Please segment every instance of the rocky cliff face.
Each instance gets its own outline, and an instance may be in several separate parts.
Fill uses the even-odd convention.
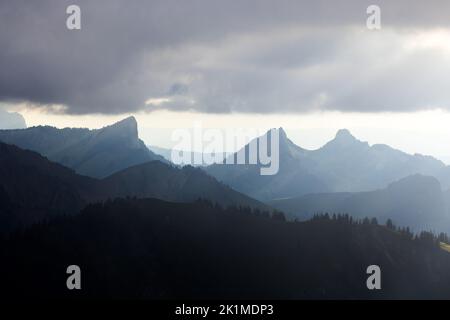
[[[51,160],[73,169],[80,174],[98,178],[102,178],[128,167],[153,160],[165,160],[161,157],[148,150],[144,143],[139,139],[137,123],[135,117],[130,117],[112,125],[96,130],[73,128],[58,129],[53,127],[45,126],[34,127],[22,130],[0,130],[0,141],[38,152]]]

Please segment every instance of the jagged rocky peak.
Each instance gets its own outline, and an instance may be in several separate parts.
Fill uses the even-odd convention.
[[[263,136],[265,135],[269,137],[271,136],[271,132],[273,131],[278,132],[279,138],[284,140],[288,138],[287,137],[286,133],[282,127],[278,128],[272,128],[267,131]]]
[[[278,128],[279,129],[274,128],[268,131],[266,134],[269,137],[271,137],[271,130],[274,130],[276,133],[277,131],[279,142],[280,148],[283,149],[293,144],[288,138],[286,133],[282,127]]]
[[[287,139],[287,135],[285,131],[281,126],[280,128],[278,128],[279,135],[280,139]]]
[[[329,142],[334,145],[347,146],[351,146],[355,145],[361,146],[363,145],[368,147],[368,143],[359,140],[354,136],[351,133],[348,129],[342,129],[338,130],[334,139]]]
[[[351,133],[348,129],[341,129],[337,131],[335,138],[335,140],[344,141],[353,141],[357,140]]]
[[[101,130],[104,132],[112,133],[123,136],[126,136],[138,139],[138,127],[137,122],[134,116],[131,116],[124,119],[109,126],[105,127]]]
[[[281,127],[277,129],[279,135],[280,149],[280,153],[284,153],[284,156],[288,154],[292,157],[297,158],[302,154],[306,151],[305,150],[299,146],[297,145],[289,139],[285,131],[282,127]]]
[[[339,130],[338,130],[334,139],[330,141],[321,148],[323,150],[333,150],[345,148],[359,148],[364,149],[369,148],[369,144],[366,142],[361,141],[356,138],[352,135],[348,129],[341,129]]]

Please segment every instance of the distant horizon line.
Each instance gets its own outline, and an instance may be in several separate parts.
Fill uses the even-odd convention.
[[[369,143],[370,146],[379,145],[385,145],[410,155],[416,154],[432,157],[450,165],[450,154],[442,152],[448,148],[442,146],[450,145],[450,128],[446,125],[450,119],[450,113],[434,112],[419,112],[411,114],[384,116],[380,114],[358,114],[334,112],[294,116],[282,115],[224,115],[196,114],[179,112],[159,111],[149,114],[143,113],[112,115],[78,115],[50,115],[21,110],[7,110],[11,112],[19,112],[25,119],[28,127],[46,125],[61,129],[66,128],[74,128],[99,129],[133,116],[138,123],[139,137],[147,145],[167,149],[172,149],[174,144],[170,140],[170,133],[176,128],[190,128],[189,123],[198,119],[212,128],[215,126],[219,129],[259,126],[266,131],[271,128],[283,128],[292,142],[303,149],[310,151],[318,150],[334,138],[338,131],[344,129],[348,130],[360,141]],[[223,152],[234,152],[238,150],[224,150]],[[184,151],[201,152],[195,149]]]

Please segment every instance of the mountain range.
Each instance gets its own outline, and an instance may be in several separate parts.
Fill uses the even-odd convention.
[[[450,231],[450,191],[446,182],[448,167],[436,159],[419,155],[410,155],[383,145],[371,146],[354,138],[347,130],[340,130],[334,139],[318,150],[306,150],[294,144],[280,127],[280,171],[273,176],[260,176],[260,165],[237,165],[215,164],[207,167],[177,166],[148,150],[138,136],[136,120],[132,117],[98,130],[39,127],[17,130],[0,130],[0,145],[0,261],[0,272],[4,278],[2,285],[10,297],[162,298],[277,299],[450,298],[450,269],[449,238],[444,234],[436,235],[420,230]],[[66,290],[66,267],[75,262],[87,271],[83,279],[83,290],[77,292]],[[366,267],[373,264],[379,265],[383,271],[383,290],[366,290]],[[248,145],[239,151],[249,153]]]
[[[272,176],[262,176],[259,169],[262,165],[256,164],[229,165],[223,164],[214,164],[204,169],[210,174],[237,190],[262,201],[270,201],[280,198],[296,197],[312,193],[351,192],[369,191],[383,188],[395,181],[410,175],[419,174],[433,176],[438,179],[445,190],[450,187],[449,179],[450,168],[440,161],[432,157],[418,154],[411,155],[381,144],[370,145],[355,138],[349,131],[344,129],[337,132],[335,138],[317,150],[307,150],[296,145],[288,138],[284,130],[279,128],[279,172]],[[237,152],[248,152],[250,146],[247,145]],[[266,135],[270,138],[270,130]]]
[[[204,198],[223,205],[243,205],[266,209],[271,206],[284,211],[297,219],[306,219],[318,212],[345,212],[357,217],[369,216],[384,220],[390,218],[400,225],[406,225],[414,229],[432,228],[439,231],[449,231],[449,168],[439,160],[418,154],[410,155],[385,145],[370,145],[357,139],[346,129],[338,131],[335,138],[317,150],[309,150],[299,147],[290,140],[282,128],[278,129],[279,137],[279,172],[274,175],[264,176],[260,174],[260,165],[237,165],[217,164],[199,168],[174,166],[162,156],[150,151],[138,137],[137,122],[133,116],[114,124],[97,130],[42,127],[14,130],[0,130],[0,141],[38,152],[50,160],[4,146],[3,159],[7,164],[4,168],[0,195],[5,199],[11,196],[12,202],[27,207],[28,216],[18,220],[33,221],[32,215],[38,220],[49,212],[62,211],[66,207],[75,213],[88,203],[116,197],[153,197],[170,201],[187,202],[200,198]],[[18,193],[11,191],[11,181],[17,181],[15,187],[24,189]],[[238,151],[249,153],[248,145]],[[14,160],[19,154],[23,162]],[[29,172],[34,165],[40,169]],[[266,139],[271,139],[269,130]],[[15,155],[7,158],[8,152]]]

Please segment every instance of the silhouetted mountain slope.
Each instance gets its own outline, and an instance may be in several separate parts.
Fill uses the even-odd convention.
[[[35,152],[23,150],[15,146],[0,143],[0,195],[1,201],[0,208],[1,230],[7,230],[24,223],[32,223],[55,214],[69,214],[79,211],[86,203],[85,199],[89,193],[90,186],[96,183],[94,179],[78,175],[72,170],[51,162]]]
[[[411,227],[413,230],[430,229],[438,231],[450,231],[450,212],[439,182],[433,177],[414,175],[392,183],[386,188],[370,192],[348,193],[310,194],[298,197],[275,200],[268,203],[272,206],[301,219],[307,219],[320,212],[337,213],[347,213],[354,217],[377,217],[382,223],[389,218],[397,224]]]
[[[130,117],[114,124],[97,130],[65,128],[61,129],[45,126],[34,127],[22,130],[0,130],[0,141],[38,152],[51,160],[73,169],[80,174],[101,178],[131,166],[153,160],[165,160],[161,157],[152,153],[138,137],[137,123],[134,117]]]
[[[384,187],[392,182],[413,174],[431,175],[439,179],[444,188],[448,188],[450,180],[450,169],[444,163],[431,157],[416,154],[410,155],[392,148],[386,145],[377,145],[369,146],[367,142],[362,142],[353,137],[348,130],[339,130],[334,139],[317,150],[307,150],[297,146],[288,139],[284,131],[280,127],[279,131],[280,141],[280,169],[277,175],[271,176],[260,176],[259,165],[231,165],[217,164],[207,167],[206,171],[220,180],[237,190],[264,201],[280,198],[299,196],[311,193],[338,192],[351,192],[368,191]]]
[[[167,298],[248,299],[270,298],[274,299],[385,298],[450,298],[450,254],[440,249],[430,235],[424,234],[417,240],[412,240],[411,235],[375,225],[351,223],[347,220],[316,219],[305,223],[288,222],[270,217],[266,214],[234,209],[225,210],[203,203],[182,204],[146,199],[142,200],[117,200],[100,205],[89,205],[80,215],[58,219],[50,223],[34,227],[7,240],[0,241],[0,271],[2,275],[2,289],[9,299],[26,296],[44,298],[138,298],[161,299]],[[82,290],[66,290],[66,267],[75,263],[81,267]],[[374,264],[380,266],[382,290],[368,290],[366,268]]]
[[[26,225],[39,221],[52,215],[71,214],[76,213],[89,202],[105,200],[119,196],[144,197],[152,197],[174,201],[193,201],[200,198],[208,199],[223,205],[237,205],[267,208],[267,206],[227,187],[198,169],[187,167],[180,169],[158,161],[154,161],[126,169],[102,180],[79,175],[72,170],[52,162],[35,152],[24,150],[12,145],[0,143],[0,216],[2,231],[10,230],[19,225]]]
[[[266,200],[283,197],[291,197],[300,194],[328,191],[329,188],[322,179],[311,170],[313,164],[305,157],[308,151],[297,146],[288,138],[282,128],[278,129],[279,139],[279,170],[277,174],[273,175],[261,175],[260,169],[262,165],[238,164],[214,164],[205,168],[208,173],[235,189],[252,197],[261,200]],[[237,152],[245,152],[247,160],[249,158],[249,144]],[[271,136],[269,131],[268,136],[266,141],[270,141]],[[236,159],[237,153],[230,156]],[[258,145],[261,138],[256,139]]]
[[[219,182],[214,178],[206,174],[203,170],[190,166],[186,166],[180,169],[159,161],[154,161],[132,167],[124,170],[102,180],[101,183],[102,188],[107,191],[108,197],[118,197],[135,196],[143,198],[150,197],[172,201],[183,202],[189,202],[201,198],[207,199],[224,206],[233,205],[250,206],[255,208],[268,209],[268,206],[247,196],[235,191]]]

